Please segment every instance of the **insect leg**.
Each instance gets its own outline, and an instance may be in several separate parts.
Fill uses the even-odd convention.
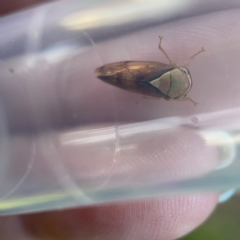
[[[195,58],[194,57],[201,53],[205,51],[205,50],[202,46],[202,49],[200,51],[193,55],[182,63],[181,63],[179,67],[182,67],[183,66],[191,60]]]
[[[195,107],[198,103],[193,100],[192,99],[188,97],[185,97],[181,99],[177,99],[175,100],[182,101],[189,101],[193,103]]]
[[[161,45],[163,37],[164,36],[159,36],[160,41],[159,42],[159,48],[160,50],[165,56],[168,60],[170,65],[173,65],[171,60],[165,51],[162,47]]]

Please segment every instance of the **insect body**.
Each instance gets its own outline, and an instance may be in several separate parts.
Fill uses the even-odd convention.
[[[204,49],[195,54],[184,62],[179,66],[172,64],[172,62],[164,50],[162,49],[161,44],[163,37],[160,37],[159,48],[163,53],[169,61],[169,64],[159,63],[161,62],[141,61],[126,61],[108,64],[105,65],[96,69],[95,72],[98,78],[110,84],[126,90],[145,95],[153,97],[162,98],[168,100],[172,99],[177,100],[189,100],[196,105],[194,101],[186,97],[192,86],[192,80],[190,74],[188,70],[184,65],[200,53],[204,51]]]

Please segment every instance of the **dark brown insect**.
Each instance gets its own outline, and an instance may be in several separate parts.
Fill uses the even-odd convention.
[[[126,61],[114,63],[107,64],[96,69],[95,72],[97,77],[105,82],[125,90],[153,97],[162,98],[168,100],[172,99],[177,100],[189,100],[196,105],[197,103],[190,98],[186,97],[192,86],[192,81],[189,70],[183,66],[200,53],[206,50],[202,48],[199,52],[195,54],[178,66],[172,63],[172,62],[166,53],[161,46],[162,41],[163,37],[160,37],[159,48],[163,53],[169,61],[169,64],[162,63],[158,62],[146,61]]]

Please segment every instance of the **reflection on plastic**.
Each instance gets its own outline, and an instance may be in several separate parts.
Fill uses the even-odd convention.
[[[17,137],[9,140],[9,148],[17,152],[11,154],[8,160],[7,172],[1,186],[0,192],[5,193],[0,203],[1,214],[6,214],[31,211],[35,211],[65,207],[81,206],[116,201],[123,199],[132,199],[193,191],[209,191],[224,190],[240,186],[239,171],[239,161],[237,161],[237,149],[239,145],[239,136],[236,132],[239,126],[240,108],[232,110],[186,117],[185,118],[175,117],[115,126],[95,126],[57,132],[44,133],[35,138],[33,136],[28,139]],[[28,159],[24,155],[31,152],[28,142],[34,142],[35,150],[34,162],[28,170],[23,182],[19,185],[18,171],[23,171]],[[192,121],[193,116],[199,120],[197,125]],[[15,161],[15,155],[23,162]],[[232,122],[227,125],[226,121]],[[7,192],[6,186],[10,187]]]
[[[161,16],[161,17],[168,16],[177,12],[183,11],[188,8],[192,5],[194,5],[192,1],[188,0],[178,0],[170,1],[166,0],[156,1],[151,1],[151,3],[148,1],[140,1],[132,0],[130,1],[123,1],[119,2],[113,1],[111,2],[107,1],[105,5],[86,11],[82,12],[75,13],[68,16],[61,21],[61,26],[62,26],[70,30],[89,29],[93,28],[111,26],[115,26],[132,22],[139,20],[140,16],[144,16],[147,20],[148,19]],[[111,9],[116,9],[119,11],[114,11]],[[135,7],[137,2],[137,8]],[[122,16],[124,12],[124,17]]]

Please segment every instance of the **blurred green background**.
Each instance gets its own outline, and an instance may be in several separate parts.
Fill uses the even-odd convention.
[[[180,240],[202,240],[206,239],[217,240],[240,240],[240,194],[237,194],[228,201],[224,203],[218,205],[218,206],[212,214],[201,226],[191,233],[184,237]]]

